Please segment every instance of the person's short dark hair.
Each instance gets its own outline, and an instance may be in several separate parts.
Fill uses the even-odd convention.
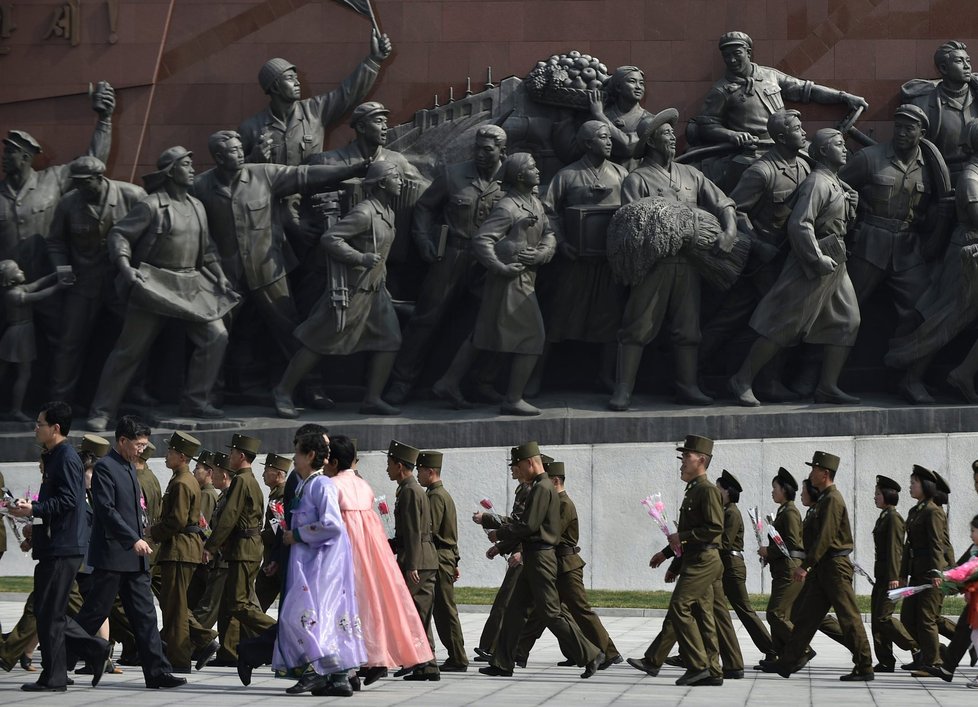
[[[894,489],[880,487],[880,492],[885,504],[890,506],[894,506],[898,505],[900,496],[899,492]]]
[[[949,502],[949,498],[948,494],[943,491],[936,489],[934,494],[933,499],[936,504],[940,506],[946,506]]]
[[[951,54],[955,51],[967,51],[967,45],[957,40],[951,40],[939,46],[934,55],[934,66],[940,71],[941,67],[949,60]]]
[[[733,488],[727,486],[721,478],[716,481],[716,485],[726,491],[728,495],[729,500],[734,503],[738,503],[740,498],[740,492]]]
[[[799,111],[792,109],[780,109],[769,116],[767,122],[767,129],[769,134],[774,138],[779,134],[783,132],[787,132],[787,124],[791,118],[797,118],[800,122],[801,116]]]
[[[254,462],[256,458],[256,454],[242,450],[238,449],[237,451],[241,452],[241,453],[245,458],[250,465]]]
[[[316,453],[311,463],[312,469],[321,469],[329,456],[330,446],[325,441],[321,433],[303,434],[296,440],[296,451],[305,454],[312,452]]]
[[[925,499],[934,499],[938,492],[936,484],[934,481],[927,479],[918,479]]]
[[[45,415],[45,420],[49,426],[58,425],[62,436],[68,436],[71,428],[72,418],[72,411],[71,407],[67,402],[61,401],[51,401],[41,405],[41,412]]]
[[[352,468],[353,463],[356,458],[356,450],[352,440],[348,437],[344,435],[338,435],[330,438],[329,449],[329,462],[336,461],[338,469],[343,470]]]
[[[789,485],[782,483],[781,479],[777,476],[773,477],[773,483],[777,484],[786,500],[791,501],[795,500],[797,493],[797,489]]]
[[[975,515],[972,519],[970,523],[970,527],[978,529],[978,515]]]
[[[115,437],[117,441],[123,437],[134,440],[140,437],[149,437],[151,433],[151,428],[141,420],[135,416],[131,415],[124,415],[118,420],[115,432]]]
[[[92,452],[86,450],[79,452],[79,456],[83,466],[86,470],[93,467],[99,458]]]
[[[298,443],[299,438],[304,435],[311,434],[319,434],[321,435],[328,434],[328,430],[326,427],[316,423],[305,423],[296,430],[293,440],[293,446]]]
[[[806,478],[803,481],[805,489],[812,503],[816,502],[821,494],[818,488],[812,483],[810,479]]]

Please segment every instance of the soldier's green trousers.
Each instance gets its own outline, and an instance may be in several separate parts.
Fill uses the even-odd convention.
[[[464,639],[456,605],[454,589],[454,567],[443,565],[436,571],[432,613],[432,617],[439,639],[446,649],[448,655],[447,662],[457,665],[464,666],[468,665],[468,659],[464,645]]]
[[[916,652],[918,648],[916,642],[899,619],[893,616],[896,604],[888,598],[888,583],[886,579],[877,577],[871,594],[871,628],[875,654],[878,664],[891,668],[895,667],[896,660],[893,651],[893,644],[906,651]]]

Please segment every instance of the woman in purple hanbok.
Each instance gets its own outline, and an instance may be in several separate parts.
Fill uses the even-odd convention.
[[[340,512],[336,487],[321,471],[330,449],[320,433],[300,436],[295,445],[294,467],[301,480],[297,488],[292,518],[292,527],[284,533],[283,542],[292,546],[283,601],[279,609],[278,632],[272,665],[278,675],[299,677],[299,682],[287,690],[290,695],[310,691],[317,695],[353,695],[347,672],[367,662],[355,592],[353,560],[350,542]]]

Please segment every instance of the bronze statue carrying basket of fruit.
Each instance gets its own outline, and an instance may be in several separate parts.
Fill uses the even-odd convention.
[[[538,62],[535,68],[529,73],[524,82],[529,96],[538,102],[565,108],[588,110],[590,103],[588,90],[603,90],[610,77],[607,66],[595,57],[576,51],[571,51],[566,54],[552,55],[549,59]]]

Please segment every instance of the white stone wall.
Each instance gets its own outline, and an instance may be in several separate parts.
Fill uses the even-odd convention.
[[[978,433],[889,437],[839,437],[717,441],[709,476],[716,478],[724,467],[736,475],[745,488],[739,505],[745,518],[745,547],[751,592],[767,592],[770,578],[753,558],[756,545],[745,508],[756,504],[763,514],[776,510],[770,495],[770,480],[783,465],[799,479],[807,474],[813,450],[819,449],[839,455],[842,461],[836,481],[848,505],[856,542],[854,559],[871,573],[873,562],[872,529],[878,514],[872,501],[876,473],[891,476],[904,486],[899,509],[904,516],[913,503],[906,489],[914,462],[939,470],[951,483],[950,528],[952,540],[958,555],[968,543],[968,524],[978,508],[970,464],[978,455]],[[649,557],[666,543],[639,500],[654,491],[661,491],[674,520],[684,486],[679,478],[675,443],[543,447],[547,453],[566,463],[568,491],[579,510],[582,554],[586,561],[585,580],[588,586],[601,589],[664,589],[663,568],[651,570],[648,566]],[[506,570],[502,559],[488,560],[483,556],[488,545],[484,532],[469,519],[483,497],[489,497],[499,510],[509,510],[515,486],[508,469],[509,448],[469,448],[446,451],[443,478],[458,507],[461,557],[461,586],[497,586]],[[363,453],[359,469],[378,494],[385,494],[393,507],[396,484],[387,479],[385,454],[379,452]],[[24,463],[0,464],[8,486],[17,496],[23,494],[29,484],[37,490],[37,466]],[[16,548],[8,529],[8,550],[0,562],[0,575],[26,575],[32,572],[32,561]],[[159,459],[150,463],[165,490],[169,474]],[[869,594],[870,587],[865,579],[857,578],[857,592]]]

